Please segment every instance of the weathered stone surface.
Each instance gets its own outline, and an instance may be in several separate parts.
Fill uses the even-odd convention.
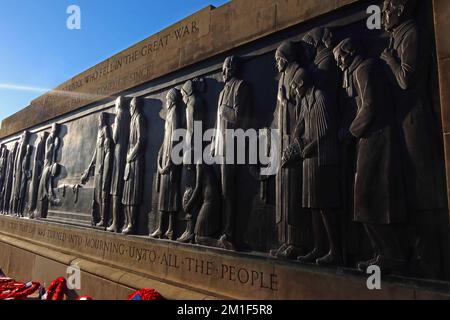
[[[438,59],[440,60],[443,59],[450,58],[450,39],[449,35],[450,25],[450,7],[448,1],[444,0],[433,0],[435,27],[436,39]]]
[[[450,58],[446,58],[448,59],[443,59],[438,62],[439,66],[440,97],[443,128],[444,133],[449,133],[450,131],[450,72]]]
[[[10,251],[11,247],[6,245],[1,246],[3,247],[1,251],[0,249],[0,270],[1,268],[3,272],[8,273],[9,269],[9,257],[11,253]]]
[[[304,21],[308,19],[330,11],[335,9],[336,3],[335,1],[325,1],[305,0],[301,1],[297,0],[280,0],[277,7],[277,25],[280,29],[283,26],[287,26],[291,25],[295,21]]]
[[[440,83],[441,103],[441,107],[444,135],[446,162],[447,182],[450,182],[450,136],[447,134],[450,129],[450,94],[448,88],[450,88],[450,44],[448,34],[448,30],[450,30],[450,8],[445,0],[434,0],[433,3],[434,8],[435,26],[436,40],[438,59]],[[450,200],[450,188],[447,188],[448,194]]]
[[[315,297],[320,297],[320,299],[341,300],[365,300],[369,299],[384,300],[412,300],[416,298],[414,296],[415,290],[412,286],[404,286],[398,282],[383,281],[382,290],[367,290],[367,277],[359,277],[334,273],[332,271],[316,273],[310,272],[300,273],[294,268],[284,267],[280,273],[282,276],[280,282],[287,283],[287,299],[315,299]]]
[[[434,20],[436,47],[438,59],[439,84],[440,90],[441,112],[443,125],[446,159],[447,185],[450,180],[450,140],[447,133],[450,131],[450,71],[450,39],[449,35],[450,25],[450,7],[447,0],[433,0]],[[450,200],[450,188],[448,188],[448,197]]]
[[[449,188],[450,182],[449,184],[450,180],[450,134],[444,134],[444,140],[445,158],[445,162],[447,177],[447,193],[449,196],[449,201],[450,201],[450,186]],[[450,202],[449,202],[449,206],[450,206]]]
[[[134,290],[145,288],[156,288],[167,299],[179,299],[194,300],[215,299],[215,297],[164,283],[116,268],[109,267],[104,264],[100,264],[66,255],[53,250],[9,237],[1,235],[0,244],[0,264],[7,275],[22,282],[31,280],[36,281],[47,287],[52,281],[61,276],[66,276],[68,266],[77,266],[81,271],[81,289],[74,291],[69,290],[68,295],[71,300],[79,295],[86,295],[91,296],[98,300],[125,300]],[[16,268],[15,265],[10,265],[9,261],[23,263],[22,268]]]
[[[62,276],[67,277],[67,265],[61,263],[40,255],[35,255],[31,252],[28,252],[27,255],[34,256],[34,263],[33,268],[28,273],[25,278],[18,278],[15,274],[13,278],[19,279],[22,281],[36,281],[48,288],[49,285],[57,278]],[[12,249],[12,253],[17,252],[17,249]],[[14,273],[14,270],[11,272]]]
[[[35,268],[35,260],[36,262],[35,256],[30,255],[29,252],[22,250],[16,251],[11,247],[8,262],[8,264],[5,271],[8,275],[14,272],[14,277],[18,279],[23,279],[22,282],[27,282],[31,280],[30,277],[31,276],[30,271]]]

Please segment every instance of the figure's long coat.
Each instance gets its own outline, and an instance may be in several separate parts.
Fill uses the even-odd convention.
[[[132,116],[130,127],[130,133],[128,147],[128,154],[137,148],[136,158],[126,164],[124,175],[124,179],[125,183],[124,186],[122,203],[126,206],[137,206],[141,204],[144,185],[145,154],[146,128],[146,122],[145,117],[138,109]]]
[[[124,173],[126,162],[129,135],[130,117],[128,111],[122,110],[116,117],[113,128],[113,133],[114,151],[112,172],[111,191],[111,195],[114,196],[121,197],[123,193],[124,181]]]
[[[23,158],[24,160],[26,154],[27,144],[28,144],[26,140],[21,140],[19,144],[19,145],[14,164],[13,187],[12,196],[14,200],[18,200],[20,196],[20,191],[22,179],[22,170]]]
[[[215,156],[225,157],[227,152],[226,149],[226,129],[246,129],[251,106],[251,90],[249,84],[245,81],[235,78],[233,78],[225,84],[224,88],[219,95],[218,107],[227,106],[224,110],[224,116],[220,118],[220,113],[217,114],[216,127],[216,135],[214,141],[214,146]]]
[[[302,203],[304,208],[319,209],[337,208],[340,206],[339,169],[339,164],[338,123],[336,105],[332,104],[323,91],[313,88],[307,92],[301,101],[301,109],[299,122],[303,123],[304,131],[302,138],[303,146],[309,146],[314,145],[311,152],[306,159],[303,160],[303,199]]]
[[[39,137],[35,144],[35,152],[33,165],[32,176],[30,184],[30,188],[29,195],[30,193],[29,206],[29,211],[32,212],[36,209],[38,193],[39,182],[44,168],[45,144],[47,137],[46,133],[44,133],[43,136]]]
[[[109,134],[106,127],[102,127],[98,132],[96,143],[96,148],[91,161],[89,168],[90,169],[94,168],[94,201],[100,205],[103,201],[103,194],[104,178],[108,179],[108,172],[105,171],[106,144],[110,142]]]
[[[447,204],[445,197],[445,185],[442,160],[440,154],[438,142],[440,139],[437,130],[437,118],[433,115],[431,94],[428,89],[431,42],[426,44],[424,35],[413,20],[409,20],[396,27],[392,34],[390,47],[394,52],[395,63],[390,65],[388,72],[394,91],[394,97],[398,123],[401,129],[402,162],[404,169],[404,175],[406,180],[408,208],[418,210],[428,210],[444,208]]]
[[[280,168],[276,178],[276,222],[278,226],[278,242],[298,245],[303,242],[303,238],[307,238],[307,234],[298,235],[294,227],[299,227],[303,224],[301,196],[302,198],[302,168],[298,166],[290,168]],[[292,99],[291,88],[292,80],[295,74],[301,68],[298,63],[294,62],[289,64],[286,70],[281,76],[279,83],[278,92],[285,91],[286,98],[289,99],[282,102],[278,99],[275,115],[276,127],[279,131],[281,138],[280,154],[293,143],[296,137],[296,129],[298,120],[300,115],[300,111],[297,107],[297,103]]]
[[[14,174],[14,162],[18,147],[18,142],[16,142],[11,150],[8,155],[7,165],[6,170],[6,174],[3,193],[3,204],[2,202],[3,208],[2,206],[3,211],[8,211],[10,207],[10,202],[12,190]]]
[[[20,189],[18,197],[20,201],[21,199],[24,203],[28,188],[28,182],[31,177],[31,173],[29,169],[30,168],[31,160],[31,152],[28,153],[27,152],[22,162],[21,171],[22,171],[21,176]],[[24,208],[20,208],[21,210]]]
[[[8,150],[5,148],[4,150],[6,150],[4,154],[0,159],[0,195],[3,191],[3,188],[6,177],[7,162],[8,156]],[[3,150],[1,151],[3,152]]]
[[[167,174],[161,175],[160,183],[159,210],[163,212],[178,212],[180,208],[180,188],[181,168],[173,164],[171,156],[173,148],[176,143],[172,140],[175,130],[179,129],[181,124],[178,106],[174,105],[167,113],[165,125],[164,140],[158,158],[159,163],[163,169],[172,163],[172,167]]]
[[[357,101],[358,113],[350,128],[351,133],[358,139],[358,150],[357,169],[355,181],[355,201],[354,210],[356,222],[378,224],[388,224],[406,222],[405,198],[403,190],[404,186],[401,171],[401,166],[395,129],[395,115],[389,92],[385,75],[378,61],[369,59],[365,60],[357,56],[347,72],[347,93]]]

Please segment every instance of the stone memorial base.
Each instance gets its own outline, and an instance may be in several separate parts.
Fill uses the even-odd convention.
[[[22,281],[38,281],[47,285],[59,276],[66,276],[67,266],[78,266],[81,270],[81,287],[80,294],[93,296],[97,299],[125,299],[133,290],[145,287],[154,288],[168,299],[193,299],[197,300],[212,299],[317,299],[450,299],[450,289],[448,283],[390,277],[382,278],[382,290],[369,290],[366,285],[367,277],[349,269],[335,268],[325,269],[293,262],[281,261],[259,254],[229,252],[222,250],[154,240],[143,237],[128,237],[95,230],[61,225],[40,221],[27,220],[4,216],[0,216],[0,267],[10,276]]]

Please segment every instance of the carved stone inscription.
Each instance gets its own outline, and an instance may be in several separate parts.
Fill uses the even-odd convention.
[[[156,276],[166,274],[167,279],[178,281],[188,280],[191,285],[204,289],[214,290],[219,293],[235,292],[238,285],[242,290],[260,290],[261,297],[270,296],[281,290],[278,275],[272,267],[246,261],[219,254],[215,252],[207,253],[201,253],[176,247],[170,248],[150,242],[140,241],[136,239],[130,241],[129,238],[107,237],[101,234],[84,230],[74,230],[23,221],[6,219],[8,220],[0,220],[0,232],[7,234],[10,233],[43,244],[56,247],[70,254],[76,252],[78,256],[106,260],[120,267],[124,267]]]
[[[201,27],[202,16],[200,12],[199,16],[190,21],[184,22],[147,39],[137,45],[81,74],[81,75],[62,85],[52,92],[40,97],[32,102],[32,106],[39,106],[47,108],[57,107],[62,109],[67,110],[75,106],[81,106],[96,101],[127,89],[133,86],[150,80],[155,76],[155,72],[159,66],[154,64],[154,60],[161,54],[172,56],[178,53],[178,47],[185,41],[193,41],[193,37],[198,37]]]

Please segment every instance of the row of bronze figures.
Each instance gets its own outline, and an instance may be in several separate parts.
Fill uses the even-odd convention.
[[[426,35],[414,19],[417,2],[410,0],[384,0],[383,24],[390,37],[390,44],[378,58],[367,58],[354,38],[347,38],[334,47],[331,32],[325,28],[312,30],[301,40],[301,59],[297,61],[293,43],[284,43],[276,52],[277,67],[281,75],[278,98],[278,127],[282,132],[282,169],[277,178],[277,218],[281,247],[271,252],[274,256],[325,265],[342,263],[343,230],[339,228],[338,211],[344,207],[352,209],[354,221],[363,226],[373,250],[373,258],[356,264],[363,272],[371,265],[379,265],[383,271],[405,272],[409,268],[407,261],[415,261],[424,269],[434,261],[424,261],[428,251],[437,250],[431,247],[433,234],[438,232],[430,221],[438,216],[437,212],[446,208],[444,176],[442,170],[442,159],[433,111],[428,79],[431,56],[431,37]],[[292,216],[299,212],[297,199],[301,199],[301,209],[307,209],[312,215],[313,250],[305,255],[299,249],[298,236],[304,229]],[[400,239],[397,226],[407,223],[414,223],[415,231],[411,239]],[[344,101],[339,96],[337,83],[341,83],[346,95]],[[342,175],[351,176],[351,186],[342,183]],[[352,150],[356,150],[355,161],[350,155]],[[411,252],[405,252],[405,248],[411,248]],[[299,178],[302,182],[299,190]]]
[[[189,80],[179,89],[172,89],[167,93],[164,114],[165,121],[163,141],[157,157],[157,176],[156,191],[159,196],[157,224],[156,230],[150,236],[154,238],[175,240],[174,226],[177,213],[183,210],[186,214],[187,225],[186,232],[176,240],[186,243],[191,242],[230,249],[235,248],[225,235],[218,239],[213,238],[220,233],[222,199],[220,185],[211,167],[202,164],[194,165],[190,164],[185,167],[175,164],[172,157],[173,149],[177,143],[174,136],[179,129],[186,129],[190,138],[194,136],[194,123],[206,120],[203,100],[199,95],[203,86],[201,80]],[[131,118],[125,98],[119,97],[116,101],[116,116],[111,135],[107,125],[105,113],[100,114],[96,148],[90,164],[82,176],[81,183],[85,184],[93,172],[94,178],[93,224],[100,228],[107,228],[108,231],[129,234],[136,232],[137,215],[143,200],[145,157],[145,138],[147,134],[145,117],[141,112],[141,98],[133,98],[131,102]],[[226,85],[220,99],[227,106],[230,117],[243,116],[237,103],[248,105],[247,101],[232,97],[235,91],[248,96],[246,84],[235,77],[237,70],[237,58],[231,57],[226,60],[223,70]],[[181,181],[183,167],[187,170],[194,181],[181,197]],[[217,125],[221,133],[230,126],[224,122],[223,113],[219,112]],[[229,210],[229,230],[232,228],[233,211]],[[213,149],[213,153],[218,153],[220,148],[218,141]],[[231,118],[237,129],[241,124],[237,119]],[[108,212],[112,212],[112,219],[109,223]],[[185,117],[181,111],[181,107],[185,105]],[[233,181],[229,188],[235,188]],[[122,218],[122,208],[126,212]],[[191,144],[191,149],[198,147]],[[232,91],[226,93],[230,87]],[[226,174],[227,179],[232,176]],[[112,209],[108,208],[112,202]]]
[[[363,225],[371,244],[374,254],[372,259],[358,263],[358,268],[364,270],[370,265],[377,264],[386,272],[403,270],[408,260],[421,258],[429,246],[428,220],[436,211],[446,207],[440,152],[435,131],[430,97],[427,91],[429,36],[422,33],[414,18],[415,0],[386,0],[383,9],[384,26],[390,37],[390,44],[379,58],[366,58],[355,40],[347,38],[334,47],[331,31],[321,27],[308,32],[299,43],[285,42],[276,50],[276,64],[280,74],[275,125],[281,136],[282,165],[276,176],[276,219],[280,248],[270,251],[274,257],[326,264],[342,264],[343,233],[338,221],[340,212],[352,209],[354,221]],[[180,188],[182,167],[175,165],[171,157],[174,144],[173,134],[185,121],[188,133],[193,134],[194,121],[205,121],[204,107],[196,81],[189,81],[180,89],[171,89],[166,96],[164,140],[158,155],[157,191],[159,195],[159,206],[156,229],[150,237],[175,240],[174,225],[176,213],[182,210],[187,213],[187,229],[178,241],[219,247],[231,250],[235,249],[237,210],[237,167],[232,164],[221,164],[218,178],[211,166],[200,164],[188,167],[195,181],[181,197]],[[100,115],[96,148],[91,161],[81,180],[84,185],[93,174],[94,179],[93,224],[110,232],[135,233],[138,212],[143,200],[145,157],[147,131],[140,98],[132,98],[129,109],[123,97],[116,99],[116,118],[110,134],[104,112]],[[26,131],[10,151],[3,147],[0,161],[1,210],[21,216],[26,209],[35,217],[45,218],[49,203],[54,202],[53,179],[58,173],[57,152],[59,145],[58,126],[54,125],[51,134],[41,134],[37,142],[33,170],[29,170],[31,153],[28,143],[29,135]],[[252,100],[251,85],[237,76],[240,66],[238,57],[228,57],[223,66],[224,89],[220,92],[212,155],[225,155],[225,130],[247,128]],[[415,250],[409,256],[397,236],[395,226],[412,221],[417,225],[414,237],[406,240]],[[306,229],[313,231],[314,245],[310,252],[305,252],[302,236]],[[312,215],[311,225],[306,226],[299,222],[304,211]],[[24,208],[28,182],[30,186],[28,209]],[[179,110],[182,103],[186,106],[185,119],[181,119]],[[344,88],[347,96],[344,103],[338,92]],[[355,160],[351,156],[351,150],[356,150]],[[350,178],[350,185],[342,183]]]
[[[58,124],[54,124],[50,134],[46,132],[39,135],[36,141],[35,146],[34,160],[31,159],[32,153],[32,147],[29,143],[31,133],[25,130],[17,141],[9,151],[4,145],[1,146],[0,169],[0,211],[4,214],[14,214],[22,218],[26,211],[32,219],[37,216],[46,218],[49,203],[53,201],[57,201],[53,187],[53,179],[59,174],[60,166],[57,162],[57,156],[60,145],[59,130]]]

